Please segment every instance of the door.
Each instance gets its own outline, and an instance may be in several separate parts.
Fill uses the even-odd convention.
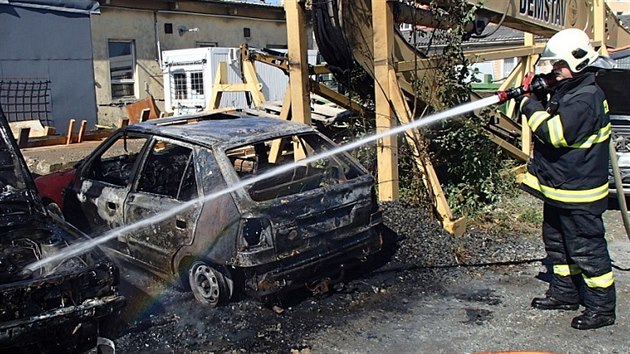
[[[93,234],[99,234],[123,225],[124,218],[123,209],[126,196],[130,189],[137,163],[142,150],[148,140],[146,136],[132,135],[127,135],[120,133],[96,151],[94,155],[88,158],[80,173],[79,184],[76,191],[85,220]]]
[[[171,273],[171,261],[174,255],[181,246],[191,244],[201,207],[201,203],[195,201],[198,197],[198,187],[195,169],[195,155],[191,147],[166,139],[157,138],[148,150],[146,159],[140,170],[136,185],[128,196],[125,205],[125,222],[129,225],[143,220],[147,225],[129,235],[127,240],[131,256],[164,272]]]

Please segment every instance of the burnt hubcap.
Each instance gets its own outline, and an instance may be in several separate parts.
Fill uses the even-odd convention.
[[[194,283],[195,289],[202,297],[206,299],[210,302],[214,303],[218,302],[220,294],[220,290],[219,283],[217,277],[214,272],[209,266],[205,265],[198,265],[194,271]]]

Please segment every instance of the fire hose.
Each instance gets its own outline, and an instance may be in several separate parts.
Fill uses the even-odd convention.
[[[630,240],[630,219],[628,215],[628,211],[625,196],[623,189],[621,174],[619,168],[617,155],[613,140],[611,138],[609,146],[610,159],[612,167],[613,174],[616,190],[617,198],[623,222],[626,233]]]
[[[534,94],[538,96],[546,95],[557,82],[554,74],[550,73],[549,74],[535,75],[528,86],[522,86],[502,91],[496,92],[499,99],[499,103],[503,103],[511,99],[515,99],[526,94]],[[612,138],[610,139],[609,150],[610,158],[615,185],[618,203],[622,218],[627,237],[630,239],[630,219],[623,189],[621,174],[619,168],[616,150]]]

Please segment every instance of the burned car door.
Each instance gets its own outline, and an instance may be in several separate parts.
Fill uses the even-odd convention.
[[[78,199],[89,230],[93,232],[102,232],[123,225],[123,213],[124,201],[130,188],[136,163],[144,146],[148,140],[146,136],[130,135],[121,132],[100,148],[87,161],[81,169],[80,176],[75,186]]]
[[[132,257],[161,271],[169,273],[173,257],[179,248],[192,242],[195,226],[202,205],[193,201],[198,198],[198,187],[195,168],[195,154],[192,147],[168,139],[156,138],[147,152],[146,158],[139,171],[137,181],[125,202],[125,223],[130,224],[156,216],[155,222],[127,236],[128,247]],[[191,201],[190,206],[186,208],[184,204]]]

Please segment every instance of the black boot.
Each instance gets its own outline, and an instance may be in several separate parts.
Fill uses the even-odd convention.
[[[576,310],[580,307],[578,303],[570,303],[562,301],[550,296],[547,296],[543,298],[541,297],[532,299],[531,306],[534,308],[544,310]]]
[[[604,314],[596,313],[592,311],[587,309],[580,315],[572,319],[571,327],[582,330],[594,329],[614,324],[615,322],[615,314]]]

